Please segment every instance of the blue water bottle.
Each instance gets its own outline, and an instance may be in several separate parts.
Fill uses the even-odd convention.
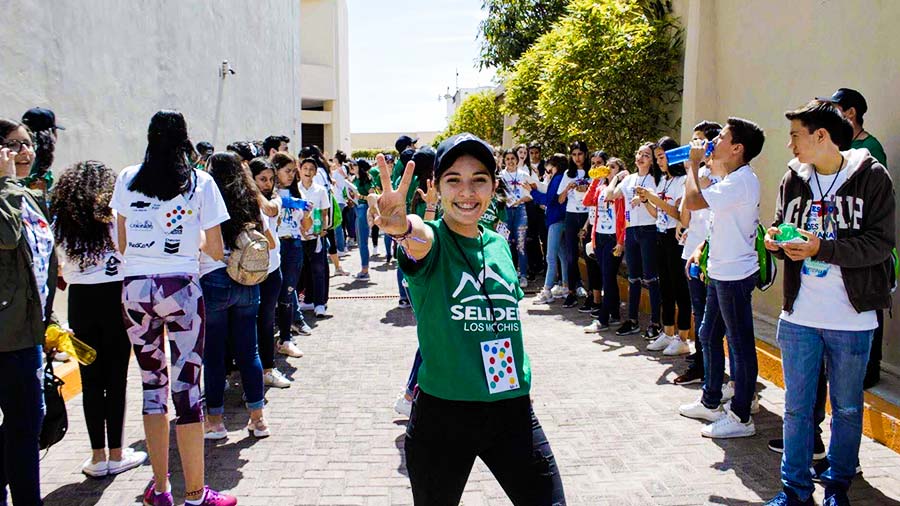
[[[696,279],[700,279],[701,269],[699,265],[695,263],[692,263],[689,268],[689,274],[691,278]]]
[[[673,165],[685,162],[689,159],[691,144],[681,146],[664,152],[669,165]],[[714,148],[714,144],[711,142],[707,142],[705,156],[709,156],[712,152]]]

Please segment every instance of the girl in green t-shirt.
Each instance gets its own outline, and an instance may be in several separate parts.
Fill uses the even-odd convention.
[[[495,162],[490,145],[470,134],[460,134],[446,140],[437,148],[434,175],[444,215],[438,221],[426,222],[417,214],[407,214],[406,196],[413,176],[415,162],[409,162],[396,190],[391,189],[385,157],[377,156],[385,192],[376,200],[376,224],[399,244],[398,259],[409,285],[409,292],[418,322],[417,332],[422,359],[418,380],[419,390],[413,403],[404,446],[415,505],[443,505],[458,504],[476,456],[486,463],[514,505],[565,505],[562,482],[552,451],[532,408],[530,399],[531,365],[523,347],[519,303],[523,295],[506,239],[478,224],[496,190]]]

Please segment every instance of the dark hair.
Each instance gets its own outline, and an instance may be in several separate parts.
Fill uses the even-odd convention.
[[[206,161],[208,158],[215,150],[214,146],[210,142],[202,141],[196,144],[196,150],[198,154],[199,159]]]
[[[540,143],[536,141],[533,141],[528,144],[529,151],[531,149],[537,149],[538,151],[542,151],[542,148]]]
[[[334,154],[334,158],[342,165],[348,161],[348,157],[345,152],[341,150],[337,150]]]
[[[704,120],[695,125],[692,131],[695,132],[699,131],[703,133],[706,140],[710,141],[717,137],[721,131],[722,127],[719,123],[715,122],[709,121]]]
[[[190,175],[192,170],[190,158],[194,153],[193,145],[188,136],[186,123],[182,113],[171,110],[159,110],[151,119],[148,130],[148,144],[143,162],[127,189],[165,202],[187,191],[191,185]]]
[[[114,216],[109,205],[115,185],[116,175],[112,170],[99,161],[90,160],[76,163],[63,172],[54,188],[50,202],[51,216],[55,216],[54,235],[58,244],[64,246],[66,256],[82,270],[101,262],[104,256],[116,248],[110,233],[110,224]]]
[[[528,151],[528,145],[524,143],[520,143],[522,144],[517,145],[515,149],[517,153],[518,150],[524,148],[526,152],[524,159],[524,165],[528,170],[531,174],[532,168]],[[521,157],[519,157],[519,162],[523,161]]]
[[[505,163],[505,159],[507,155],[512,155],[516,157],[517,161],[520,161],[517,151],[518,148],[508,148],[510,149],[505,149],[503,152],[504,163]],[[498,168],[498,170],[501,170],[501,169]],[[503,170],[505,170],[505,166],[504,168]]]
[[[301,163],[307,159],[311,159],[317,167],[327,168],[322,151],[317,145],[309,145],[304,147],[300,150],[299,157],[302,160],[298,166],[303,164]]]
[[[256,150],[252,143],[245,141],[236,141],[226,146],[226,150],[238,154],[242,161],[248,162],[257,156]]]
[[[30,134],[30,130],[27,126],[22,123],[12,120],[4,118],[0,118],[0,140],[6,139],[9,134],[20,127],[25,127],[26,131]]]
[[[584,170],[586,174],[589,167],[589,162],[588,158],[589,151],[586,143],[580,140],[572,142],[569,146],[569,152],[570,156],[568,164],[567,175],[570,178],[576,178],[579,168],[571,156],[571,152],[575,150],[581,150],[585,155],[585,168],[581,170]]]
[[[729,117],[726,123],[732,135],[732,144],[740,144],[744,147],[743,156],[743,163],[748,163],[760,153],[764,144],[765,138],[764,131],[755,123],[745,119],[734,117]]]
[[[627,166],[623,160],[619,158],[615,157],[611,157],[607,160],[606,165],[610,167],[610,174],[612,177],[616,173],[621,170],[627,170]],[[611,165],[616,165],[620,168],[617,171],[613,171]]]
[[[567,156],[561,153],[555,153],[546,160],[545,165],[552,165],[557,168],[556,174],[561,174],[567,171],[569,166],[569,160]]]
[[[417,179],[418,188],[427,193],[428,189],[427,182],[434,178],[434,166],[436,159],[436,152],[431,146],[425,145],[416,150],[412,160],[415,164],[414,174]],[[418,204],[422,199],[418,192],[415,192],[411,200],[411,209],[415,209]]]
[[[604,164],[608,163],[609,158],[608,154],[605,151],[601,150],[597,150],[599,151],[596,151],[591,154],[591,158],[598,157],[602,159]]]
[[[645,147],[649,148],[651,155],[650,157],[651,161],[650,174],[654,180],[654,184],[658,185],[660,180],[662,176],[662,172],[656,160],[655,156],[655,152],[657,145],[652,142],[645,142],[638,148],[641,149]]]
[[[298,170],[305,164],[309,163],[315,166],[317,170],[320,166],[316,158],[310,157],[306,157],[308,158],[304,158],[299,161],[297,166]]]
[[[286,144],[290,144],[290,138],[286,136],[282,135],[274,135],[266,137],[263,143],[263,153],[260,154],[260,156],[268,156],[271,149],[278,150],[282,142]]]
[[[258,201],[258,190],[247,171],[243,167],[240,155],[232,152],[220,152],[212,155],[208,161],[208,171],[214,180],[221,193],[230,218],[220,225],[225,246],[230,249],[235,249],[237,236],[245,229],[252,228],[262,232],[263,226],[261,219]]]
[[[840,150],[849,149],[853,136],[853,127],[851,123],[833,103],[817,100],[813,100],[802,107],[785,113],[785,117],[789,120],[798,120],[805,126],[810,134],[819,129],[825,129],[828,133],[832,142],[838,146]]]
[[[657,149],[662,149],[664,152],[679,147],[679,143],[671,137],[667,136],[663,136],[657,143]],[[674,177],[683,176],[687,174],[683,163],[679,163],[677,164],[672,164],[667,166],[667,171],[669,176]],[[654,151],[654,162],[655,160],[655,149]]]
[[[255,177],[261,173],[266,170],[272,170],[274,174],[276,170],[274,165],[268,158],[264,156],[260,156],[253,159],[249,162],[249,168],[253,177]]]
[[[53,132],[53,128],[36,132],[33,136],[35,143],[35,156],[30,175],[41,178],[50,170],[55,158],[55,152],[56,138]]]

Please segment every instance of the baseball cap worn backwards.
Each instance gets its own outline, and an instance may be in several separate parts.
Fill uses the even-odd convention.
[[[54,129],[65,130],[65,128],[56,124],[55,114],[52,110],[38,107],[34,107],[25,112],[22,118],[22,122],[34,132]]]
[[[400,153],[414,144],[418,142],[418,139],[407,135],[402,135],[396,140],[395,144],[395,148],[398,153]]]
[[[436,151],[435,172],[434,176],[436,180],[454,163],[456,159],[463,155],[469,155],[474,157],[486,166],[493,179],[495,177],[496,167],[496,161],[493,154],[493,148],[487,143],[471,133],[462,133],[451,137],[441,142]]]
[[[867,103],[863,95],[854,89],[844,88],[839,88],[829,97],[816,97],[817,100],[833,103],[838,105],[843,109],[855,108],[859,115],[863,115],[867,110]]]

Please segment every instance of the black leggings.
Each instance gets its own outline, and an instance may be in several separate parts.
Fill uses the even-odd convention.
[[[491,402],[450,401],[431,396],[420,390],[414,401],[411,415],[408,423],[404,446],[407,465],[415,506],[443,506],[458,505],[476,457],[480,458],[488,467],[515,506],[562,506],[566,504],[559,470],[549,443],[534,413],[528,396]]]
[[[329,255],[334,255],[338,254],[334,228],[327,230],[328,247],[328,251],[327,251]]]
[[[595,248],[595,258],[586,258],[586,262],[588,278],[588,282],[584,289],[590,291],[602,291],[602,276],[600,266],[596,258],[597,252]],[[586,252],[586,245],[590,244],[592,232],[588,231],[583,239],[581,244]],[[589,300],[593,300],[593,294],[589,295]],[[596,248],[599,249],[599,244]]]
[[[657,234],[658,256],[657,255],[661,298],[662,326],[669,326],[676,325],[676,304],[677,306],[677,331],[689,331],[691,327],[691,319],[692,311],[690,294],[685,273],[685,265],[686,261],[682,259],[683,246],[679,244],[675,236],[675,228]]]
[[[581,280],[578,261],[581,255],[579,249],[579,240],[578,233],[585,224],[588,216],[588,212],[578,213],[566,212],[565,217],[564,242],[568,255],[568,265],[563,267],[568,269],[568,288],[573,295],[581,282]]]
[[[324,238],[303,241],[304,261],[300,278],[305,297],[304,302],[312,303],[316,306],[323,306],[327,304],[329,292],[329,269],[327,263],[326,249],[324,243]],[[323,242],[320,250],[316,252],[319,240]]]
[[[130,357],[131,345],[125,329],[122,315],[122,281],[98,284],[77,284],[69,285],[68,307],[69,323],[77,338],[97,351],[96,360],[89,366],[79,365],[83,392],[83,407],[92,450],[121,448],[125,411],[127,372]]]

